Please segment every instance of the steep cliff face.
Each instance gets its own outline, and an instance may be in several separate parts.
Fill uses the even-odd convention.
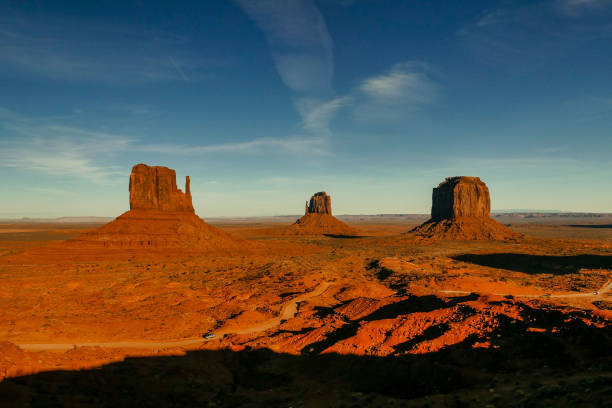
[[[316,192],[310,199],[306,206],[305,214],[327,214],[332,215],[331,204],[331,197],[324,192]]]
[[[246,241],[234,237],[209,225],[195,214],[190,189],[190,178],[186,178],[185,194],[176,187],[176,171],[165,167],[140,164],[133,167],[130,177],[130,210],[118,217],[113,221],[97,229],[84,233],[68,243],[72,245],[112,248],[148,248],[223,249],[247,245]]]
[[[490,216],[490,196],[488,186],[477,177],[449,177],[436,188],[433,189],[431,218],[434,220],[451,219],[462,217],[475,217],[477,218]]]
[[[477,177],[449,177],[437,187],[433,189],[431,219],[409,232],[418,239],[433,240],[514,240],[522,236],[490,218],[490,195],[488,187]]]
[[[194,212],[190,190],[190,180],[187,175],[186,182],[185,193],[178,189],[176,183],[176,172],[166,167],[158,166],[148,166],[144,164],[138,164],[133,167],[130,177],[129,192],[130,190],[130,210],[158,210],[165,211]]]

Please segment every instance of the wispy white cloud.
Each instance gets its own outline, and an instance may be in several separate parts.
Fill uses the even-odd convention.
[[[350,104],[352,98],[348,95],[343,97],[337,97],[327,101],[322,101],[316,98],[300,98],[294,102],[303,119],[302,124],[303,128],[321,136],[331,136],[330,126],[330,122],[340,109]]]
[[[489,12],[484,15],[474,24],[478,27],[485,27],[493,25],[503,21],[504,18],[506,18],[508,13],[507,10],[502,9],[498,9],[491,12]]]
[[[385,73],[364,80],[360,86],[360,90],[365,94],[377,100],[393,102],[399,101],[408,102],[416,104],[427,104],[433,102],[435,99],[437,87],[427,74],[428,68],[426,64],[418,62],[402,62],[395,65]]]
[[[353,111],[353,117],[358,121],[384,121],[396,119],[417,111],[424,106],[432,104],[437,100],[439,92],[439,85],[432,77],[432,70],[426,63],[414,61],[406,61],[394,65],[385,72],[363,80],[358,87],[359,101]]]
[[[18,141],[10,140],[0,141],[0,167],[6,167],[17,168],[23,170],[38,172],[48,175],[59,176],[69,176],[77,178],[84,178],[102,184],[110,182],[118,176],[124,176],[124,172],[115,167],[98,164],[102,152],[98,151],[85,140],[77,141],[64,138],[51,139],[34,138],[30,139],[22,139]]]
[[[557,4],[560,10],[567,15],[572,16],[577,16],[583,13],[597,11],[604,7],[612,5],[612,0],[557,0]]]
[[[527,72],[541,69],[554,60],[587,45],[590,41],[612,36],[611,11],[612,0],[546,0],[513,6],[512,3],[484,14],[477,20],[457,31],[463,47],[478,60],[486,65],[514,72]],[[577,18],[585,15],[587,11],[592,11],[590,18]]]
[[[88,179],[97,183],[105,183],[112,182],[114,178],[122,174],[118,168],[101,164],[102,159],[117,152],[126,150],[134,140],[126,136],[102,132],[96,132],[72,127],[37,123],[41,120],[30,119],[4,109],[0,111],[0,129],[3,135],[0,145],[0,167],[15,168],[58,176],[69,176]]]
[[[551,149],[555,150],[548,153],[543,149],[533,155],[497,157],[486,158],[478,157],[470,157],[466,156],[462,157],[450,156],[441,158],[440,163],[444,163],[444,166],[421,168],[413,170],[418,174],[427,175],[437,175],[440,177],[446,177],[452,175],[477,176],[484,177],[488,174],[517,174],[522,173],[535,175],[543,173],[554,174],[557,178],[560,171],[566,171],[571,168],[575,173],[584,168],[587,164],[584,160],[580,160],[576,158],[558,155],[563,149]]]
[[[25,188],[26,190],[31,191],[38,193],[42,193],[46,195],[68,195],[73,196],[79,194],[75,191],[71,190],[67,190],[55,188],[45,187],[31,187],[29,186]]]
[[[159,144],[146,144],[139,138],[121,134],[87,129],[72,126],[58,125],[54,118],[30,117],[0,107],[0,167],[17,169],[47,175],[86,179],[98,184],[113,183],[124,178],[127,170],[121,167],[107,164],[116,160],[118,155],[125,153],[141,156],[152,153],[168,156],[179,155],[228,154],[269,156],[278,153],[285,155],[332,156],[328,140],[322,137],[260,138],[246,141],[201,145]]]
[[[155,107],[137,104],[121,103],[115,103],[103,108],[113,111],[117,111],[134,115],[152,115],[157,114],[160,112],[159,108]]]
[[[189,39],[161,32],[155,32],[133,27],[125,27],[98,22],[55,19],[49,18],[34,21],[26,18],[9,15],[0,16],[0,26],[4,27],[0,32],[0,71],[6,75],[32,75],[73,82],[125,83],[155,81],[194,81],[209,77],[208,71],[222,62],[214,58],[204,58],[190,50]]]
[[[334,156],[328,149],[328,143],[324,138],[316,137],[305,137],[303,138],[289,138],[285,139],[275,138],[261,138],[243,142],[226,143],[205,145],[196,145],[192,146],[171,144],[158,144],[142,145],[135,148],[143,152],[188,155],[194,155],[208,153],[258,154],[263,153],[279,152],[295,154],[305,154],[325,156]]]
[[[275,64],[284,83],[292,90],[302,92],[325,91],[329,90],[333,67],[332,41],[327,29],[324,19],[318,8],[312,0],[234,0],[263,31],[266,35]]]
[[[301,128],[318,136],[331,137],[331,131],[329,126],[333,116],[349,99],[336,96],[331,85],[334,66],[333,53],[333,43],[323,16],[313,0],[234,0],[265,34],[274,63],[282,81],[294,94],[294,104],[302,119]]]

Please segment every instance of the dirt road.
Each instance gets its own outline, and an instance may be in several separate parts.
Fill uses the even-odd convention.
[[[547,298],[589,298],[598,299],[603,297],[603,295],[612,290],[612,278],[596,292],[577,293],[559,294],[554,295],[534,294],[524,294],[502,293],[481,293],[484,294],[499,296],[506,296],[511,295],[515,297],[540,298],[544,297]],[[473,293],[468,291],[448,290],[440,290],[439,293],[458,294],[468,294]]]
[[[33,351],[62,351],[80,347],[128,348],[149,349],[162,348],[181,347],[193,345],[212,340],[199,337],[196,338],[168,341],[130,341],[108,342],[63,343],[29,344],[16,344],[24,350]],[[291,300],[283,306],[278,317],[250,326],[238,329],[233,328],[221,329],[215,332],[215,339],[227,334],[245,334],[265,331],[281,324],[282,321],[294,317],[297,312],[299,303],[313,297],[319,296],[325,292],[331,284],[328,282],[323,282],[313,291],[299,296]]]

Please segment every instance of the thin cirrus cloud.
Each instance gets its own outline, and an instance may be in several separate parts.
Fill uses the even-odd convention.
[[[335,95],[331,83],[334,68],[333,51],[333,42],[328,30],[323,16],[313,0],[294,1],[290,0],[235,0],[236,4],[246,13],[265,34],[272,58],[282,81],[293,93],[294,104],[302,119],[301,125],[304,130],[328,138],[331,134],[329,126],[335,112],[346,105],[346,99]]]
[[[499,8],[484,14],[477,20],[458,31],[461,46],[481,63],[517,73],[543,69],[557,59],[580,49],[594,39],[612,36],[612,27],[610,21],[612,6],[612,0],[548,0],[517,6],[508,6]]]
[[[133,139],[119,135],[91,132],[85,130],[66,127],[43,126],[32,129],[34,134],[42,134],[47,135],[15,138],[0,141],[0,167],[13,168],[55,176],[67,176],[86,179],[101,184],[112,183],[118,177],[124,176],[124,172],[115,166],[108,166],[106,160],[124,152],[159,153],[167,155],[231,154],[260,154],[271,151],[293,154],[305,154],[323,156],[334,156],[328,149],[328,142],[322,138],[284,139],[263,138],[245,142],[191,146],[171,145],[140,145]]]
[[[0,70],[4,75],[25,76],[37,76],[70,82],[133,83],[168,81],[191,82],[207,78],[209,68],[223,63],[212,58],[205,59],[189,50],[189,39],[160,32],[153,32],[132,27],[120,27],[99,22],[78,22],[47,18],[42,21],[38,20],[34,21],[13,16],[2,16],[0,20]]]
[[[349,96],[343,96],[334,98],[326,102],[321,103],[320,99],[314,98],[302,98],[296,102],[296,106],[303,119],[301,124],[303,128],[321,136],[327,137],[331,136],[330,123],[334,116],[344,107],[350,105],[352,98]]]
[[[129,142],[121,137],[110,138],[106,136],[103,140],[90,137],[74,137],[66,136],[51,138],[34,137],[4,140],[0,142],[0,167],[13,168],[54,176],[68,176],[86,179],[99,184],[107,184],[122,174],[117,167],[101,164],[102,158],[112,153],[113,149],[120,150]]]
[[[333,61],[332,40],[328,32],[323,16],[312,0],[295,1],[289,0],[234,0],[256,24],[265,33],[275,65],[283,82],[293,91],[309,93],[315,91],[328,92],[333,72]]]
[[[0,167],[13,168],[55,176],[71,176],[86,179],[102,185],[111,182],[121,173],[117,167],[102,164],[104,159],[113,156],[116,152],[125,150],[134,140],[126,136],[102,132],[96,132],[72,127],[41,123],[40,118],[28,118],[5,109],[0,109],[0,128],[4,137],[0,141]]]
[[[329,150],[329,142],[325,138],[317,137],[260,138],[247,141],[202,145],[186,145],[144,144],[138,138],[116,133],[95,131],[76,127],[56,124],[54,119],[25,116],[0,107],[0,167],[11,168],[53,176],[65,176],[84,179],[100,184],[114,183],[125,175],[125,170],[118,166],[109,165],[122,153],[156,153],[166,155],[182,155],[189,156],[207,154],[269,155],[271,151],[283,154],[318,156],[334,156]]]
[[[408,111],[413,112],[423,106],[434,102],[437,94],[437,85],[431,78],[427,65],[419,62],[405,62],[396,64],[384,73],[367,79],[357,88],[345,95],[336,95],[331,84],[334,64],[333,57],[333,41],[328,31],[322,14],[313,1],[309,0],[296,1],[286,0],[234,0],[265,34],[273,60],[283,82],[293,93],[293,99],[295,107],[302,119],[300,124],[302,129],[323,138],[329,138],[333,135],[330,127],[332,120],[343,109],[352,109],[353,118],[360,122],[393,119]]]
[[[558,8],[564,13],[570,16],[576,16],[582,14],[582,13],[598,11],[603,8],[607,6],[612,6],[612,1],[608,0],[559,0],[557,3]]]
[[[357,102],[353,110],[353,117],[357,122],[382,121],[391,121],[405,117],[409,114],[419,111],[425,106],[433,104],[438,100],[440,85],[432,78],[433,71],[428,64],[416,61],[405,61],[394,65],[385,72],[365,79],[358,86],[354,98]]]
[[[427,69],[427,64],[416,62],[403,62],[396,64],[385,73],[364,80],[359,88],[366,95],[374,99],[387,102],[400,101],[413,103],[417,105],[430,103],[435,100],[436,86],[426,73]]]
[[[261,138],[243,142],[226,143],[205,145],[196,145],[192,146],[171,144],[173,145],[163,144],[142,145],[134,148],[140,151],[154,153],[176,154],[183,155],[194,155],[206,153],[250,154],[259,154],[274,151],[283,153],[298,154],[304,154],[326,156],[334,156],[327,148],[328,142],[323,138],[317,137],[297,138],[284,139],[278,138]]]

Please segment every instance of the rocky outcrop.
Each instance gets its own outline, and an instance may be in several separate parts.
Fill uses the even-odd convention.
[[[121,215],[111,222],[92,231],[87,232],[68,242],[68,245],[94,247],[130,249],[155,249],[176,248],[200,250],[236,248],[249,245],[246,241],[233,237],[225,232],[211,226],[195,214],[190,189],[190,178],[186,178],[185,194],[176,187],[176,172],[166,167],[139,164],[133,167],[130,177],[130,210]]]
[[[166,167],[158,166],[151,167],[144,164],[137,164],[132,169],[129,186],[130,198],[130,210],[146,210],[179,211],[194,212],[190,190],[190,179],[188,175],[186,178],[185,193],[178,189],[176,183],[176,172]]]
[[[490,217],[490,197],[488,187],[477,177],[449,177],[436,188],[433,188],[431,217],[433,220],[452,219],[462,217]]]
[[[412,230],[409,234],[419,239],[433,240],[515,240],[522,236],[490,218],[490,195],[488,187],[477,177],[448,177],[438,187],[433,189],[432,200],[431,219]]]
[[[327,214],[332,215],[331,204],[331,197],[324,192],[316,192],[310,199],[310,201],[306,203],[306,207],[305,214]]]
[[[321,235],[344,236],[355,236],[359,235],[358,231],[350,227],[343,222],[332,216],[331,201],[331,197],[324,192],[317,192],[311,197],[309,202],[306,202],[305,215],[297,220],[285,233],[292,235]]]

